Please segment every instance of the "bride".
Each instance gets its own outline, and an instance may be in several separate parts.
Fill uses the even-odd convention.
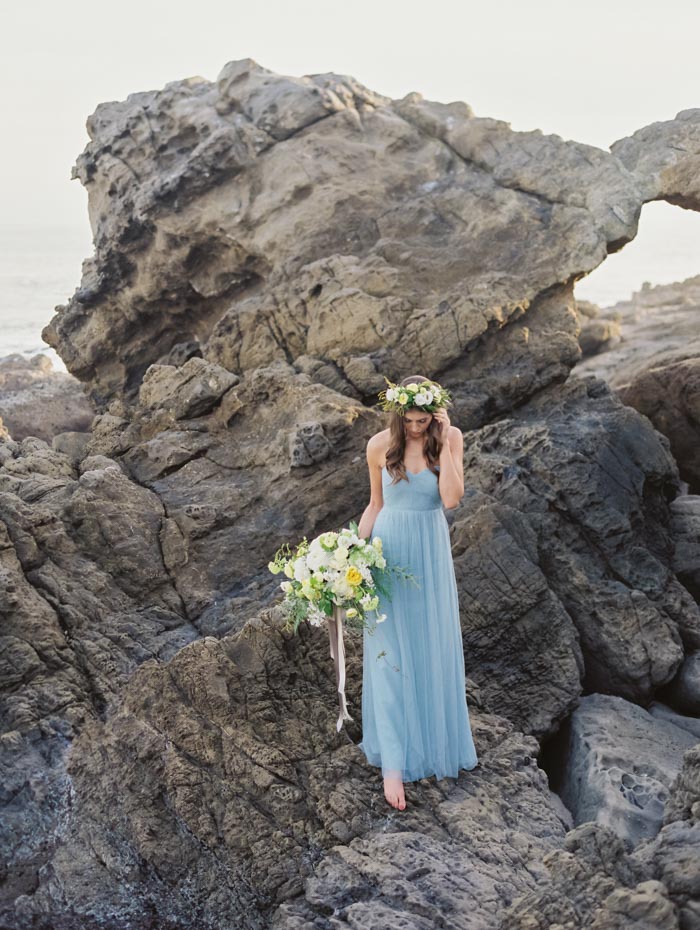
[[[456,507],[464,495],[462,431],[451,424],[445,406],[450,394],[440,385],[421,376],[409,376],[379,395],[389,416],[389,426],[369,439],[366,451],[370,477],[370,499],[357,528],[362,537],[381,536],[385,559],[408,569],[420,583],[418,588],[403,579],[397,580],[389,598],[381,597],[377,612],[387,614],[384,622],[363,633],[362,748],[369,763],[382,769],[385,799],[396,809],[406,809],[404,782],[431,776],[456,778],[460,768],[472,769],[478,762],[472,737],[466,700],[465,671],[457,589],[447,521],[443,510]]]

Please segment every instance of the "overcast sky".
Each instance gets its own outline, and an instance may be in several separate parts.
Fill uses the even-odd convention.
[[[478,115],[507,120],[515,130],[539,129],[607,149],[611,143],[654,121],[672,119],[680,109],[700,106],[700,66],[696,47],[700,30],[699,0],[588,0],[574,4],[555,0],[510,0],[503,2],[368,0],[334,4],[324,0],[201,0],[197,2],[133,0],[107,3],[91,0],[31,0],[4,6],[0,36],[0,76],[3,88],[3,144],[0,148],[2,225],[67,225],[85,233],[84,255],[91,247],[84,189],[69,173],[87,141],[85,121],[100,101],[123,100],[131,92],[162,88],[167,82],[197,75],[213,80],[227,61],[249,57],[270,70],[295,76],[330,71],[351,75],[379,93],[396,98],[415,90],[432,101],[467,101]],[[700,271],[700,216],[661,204],[649,204],[634,247],[608,259],[597,274],[595,287],[605,283],[603,275],[618,276],[618,288],[638,286],[642,279],[673,280]]]

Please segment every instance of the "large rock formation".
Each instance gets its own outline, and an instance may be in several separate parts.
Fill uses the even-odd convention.
[[[581,335],[590,343],[592,326],[607,336],[588,357],[578,363],[573,373],[578,376],[593,374],[608,381],[622,400],[649,418],[656,429],[668,437],[682,478],[694,493],[700,492],[700,329],[698,322],[700,311],[700,275],[667,285],[644,286],[627,300],[606,308],[584,327]]]
[[[92,140],[74,168],[87,190],[96,251],[73,298],[43,333],[100,402],[122,392],[133,398],[149,365],[180,344],[200,343],[204,356],[237,373],[280,359],[322,362],[352,391],[373,395],[380,371],[392,374],[409,369],[444,370],[485,339],[502,361],[477,353],[489,372],[477,370],[460,387],[469,396],[474,422],[521,399],[554,377],[562,378],[577,356],[572,280],[596,267],[608,253],[634,238],[642,202],[637,178],[608,152],[539,132],[514,133],[507,123],[475,116],[466,103],[435,104],[414,93],[394,101],[368,90],[353,78],[329,74],[288,79],[247,60],[228,63],[214,84],[197,78],[100,106],[86,124]],[[529,307],[528,317],[497,340],[492,337],[508,323],[518,321]]]
[[[87,187],[96,251],[75,294],[44,331],[98,409],[86,445],[67,433],[53,441],[0,439],[0,611],[3,617],[3,886],[0,921],[17,928],[276,927],[379,925],[492,927],[544,900],[554,922],[578,927],[605,890],[619,894],[604,912],[626,919],[649,900],[669,926],[696,907],[677,861],[693,853],[697,769],[690,749],[664,809],[664,827],[633,854],[601,826],[576,826],[539,765],[584,693],[602,692],[648,707],[700,648],[700,611],[675,570],[693,580],[691,526],[678,502],[682,484],[669,442],[597,377],[566,378],[581,355],[574,283],[635,236],[641,205],[652,198],[695,206],[691,167],[697,157],[700,110],[686,110],[613,153],[475,116],[467,104],[384,98],[344,75],[283,77],[246,60],[227,64],[214,84],[197,78],[100,106],[87,123],[91,139],[74,172]],[[348,636],[348,696],[355,721],[335,732],[335,683],[325,630],[308,629],[296,639],[282,633],[277,581],[265,568],[278,544],[349,523],[367,504],[366,440],[385,425],[373,404],[383,383],[417,370],[452,388],[452,419],[465,432],[465,497],[448,515],[459,587],[470,703],[480,766],[456,780],[408,785],[409,809],[400,815],[385,804],[379,774],[360,753],[361,643]],[[614,861],[596,862],[588,836],[603,837]],[[560,909],[549,897],[563,883]]]

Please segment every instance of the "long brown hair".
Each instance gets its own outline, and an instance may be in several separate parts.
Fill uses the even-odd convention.
[[[403,416],[397,412],[389,411],[389,420],[390,440],[386,455],[386,470],[393,477],[392,485],[401,479],[408,480],[404,463],[405,446],[406,448]],[[440,429],[434,416],[427,428],[424,442],[423,451],[431,471],[439,475],[435,467],[438,462],[443,443],[440,437]],[[430,380],[421,375],[411,375],[400,381],[399,385],[404,386],[413,382],[419,383]]]

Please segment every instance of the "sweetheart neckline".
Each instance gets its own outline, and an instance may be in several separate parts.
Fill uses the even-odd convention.
[[[429,466],[427,466],[415,473],[406,468],[406,472],[412,476],[416,476],[420,474],[425,471],[429,470]],[[382,468],[383,470],[386,469],[386,465],[383,465]],[[438,467],[439,469],[439,466],[435,466]]]

